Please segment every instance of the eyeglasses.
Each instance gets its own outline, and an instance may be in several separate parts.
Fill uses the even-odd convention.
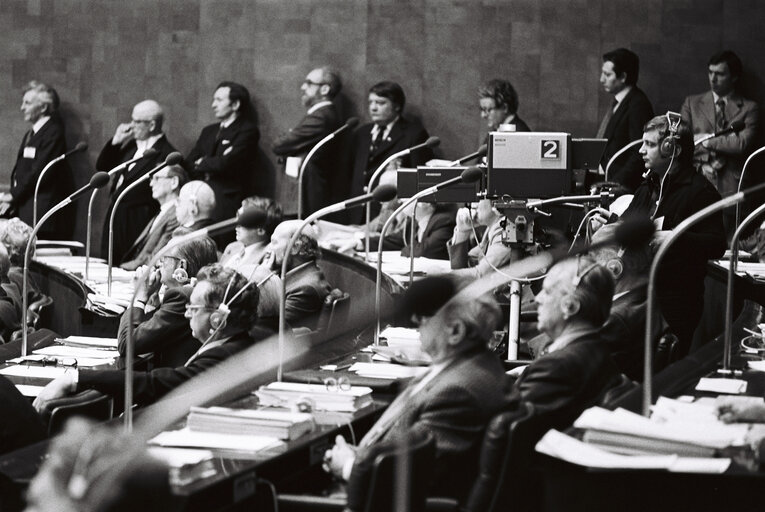
[[[499,109],[498,108],[497,106],[492,106],[494,107],[479,107],[480,113],[488,115],[491,111],[492,112]]]
[[[163,180],[172,179],[172,176],[159,176],[155,175],[150,178],[150,182],[156,182],[160,180]]]
[[[136,124],[144,123],[148,123],[152,122],[152,120],[140,119],[131,119],[131,123]]]
[[[309,79],[305,79],[303,82],[303,84],[310,86],[316,86],[329,85],[325,83],[321,83],[313,82],[313,81]]]
[[[326,390],[332,392],[347,391],[351,389],[351,385],[350,380],[346,377],[340,377],[338,378],[330,377],[323,380]]]
[[[215,309],[215,308],[210,307],[201,305],[196,305],[188,304],[184,307],[187,315],[192,315],[197,312],[200,311],[211,311]]]

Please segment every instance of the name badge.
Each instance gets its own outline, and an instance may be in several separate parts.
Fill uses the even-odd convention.
[[[35,147],[26,146],[23,150],[23,158],[34,159],[36,155],[36,149]]]
[[[230,140],[224,139],[222,139],[221,142],[222,145],[228,145],[230,144]]]

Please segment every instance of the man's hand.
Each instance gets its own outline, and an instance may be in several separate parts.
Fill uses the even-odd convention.
[[[752,400],[751,397],[722,396],[717,398],[715,405],[719,419],[727,423],[740,422],[754,422],[761,423],[765,422],[765,402],[760,401],[758,402]]]
[[[332,449],[326,451],[323,463],[323,469],[327,472],[338,478],[343,479],[343,472],[344,468],[349,461],[355,461],[356,447],[348,444],[342,436],[338,435],[336,438],[336,443]]]
[[[603,208],[596,208],[597,212],[591,216],[589,220],[589,224],[590,232],[594,233],[600,229],[604,225],[608,223],[608,220],[612,213]]]
[[[116,146],[117,145],[121,145],[133,139],[132,125],[129,123],[123,123],[118,126],[112,139],[112,144]]]
[[[136,299],[145,303],[152,295],[158,291],[161,286],[161,274],[160,270],[156,268],[147,269],[142,273],[143,285],[137,290]]]
[[[33,403],[34,408],[39,412],[42,413],[46,403],[51,400],[69,395],[73,393],[74,381],[74,372],[68,372],[48,383],[41,391],[35,399]]]

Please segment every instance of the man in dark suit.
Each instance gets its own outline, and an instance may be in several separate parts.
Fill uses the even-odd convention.
[[[151,178],[150,183],[152,198],[159,203],[159,212],[147,222],[143,230],[126,253],[120,266],[127,270],[134,270],[140,266],[148,264],[157,251],[164,247],[170,239],[174,230],[179,226],[176,214],[176,207],[180,191],[188,180],[187,172],[179,165],[171,165],[161,170]]]
[[[336,445],[325,454],[325,469],[345,481],[363,464],[376,445],[387,442],[400,442],[412,434],[431,433],[435,439],[436,455],[432,493],[461,498],[476,476],[479,447],[488,421],[506,404],[504,395],[506,379],[499,359],[487,350],[487,341],[502,319],[499,307],[490,295],[471,300],[453,299],[456,287],[450,278],[439,275],[414,283],[403,299],[404,309],[419,319],[421,348],[432,357],[433,363],[424,375],[413,380],[356,446],[348,445],[341,436],[336,437]]]
[[[455,225],[455,212],[450,205],[439,204],[426,202],[419,202],[414,213],[415,220],[414,224],[415,230],[413,249],[410,244],[412,224],[411,219],[411,212],[407,212],[409,216],[405,227],[402,231],[392,234],[387,234],[383,242],[383,250],[401,250],[401,255],[408,257],[413,251],[414,257],[423,257],[435,259],[448,259],[447,242],[452,236]],[[371,248],[377,250],[379,239],[377,235],[371,239]],[[362,240],[359,246],[363,246]]]
[[[108,141],[100,153],[96,163],[96,170],[107,172],[122,163],[141,156],[150,148],[154,148],[157,152],[155,156],[143,157],[113,176],[111,185],[110,202],[105,219],[102,237],[102,257],[108,254],[109,220],[112,214],[115,200],[127,188],[164,160],[175,149],[162,131],[164,113],[160,105],[155,100],[145,100],[133,106],[131,123],[123,123],[118,126],[112,139]],[[148,221],[156,215],[158,210],[157,203],[152,197],[149,182],[144,182],[132,190],[122,199],[114,217],[113,255],[115,263],[121,261]]]
[[[29,226],[33,225],[34,193],[41,171],[50,161],[66,152],[66,139],[63,121],[57,112],[59,101],[58,93],[51,87],[33,80],[26,86],[21,108],[25,121],[31,124],[31,128],[23,138],[11,176],[10,192],[12,196],[9,213],[16,215]],[[37,221],[51,208],[67,196],[74,188],[71,170],[65,159],[48,170],[39,187]],[[39,230],[39,238],[69,239],[72,233],[73,208],[58,213]]]
[[[213,220],[223,220],[234,216],[242,200],[249,195],[267,195],[267,181],[255,167],[260,134],[258,129],[256,112],[251,102],[249,91],[242,85],[232,82],[222,82],[216,89],[213,98],[212,106],[215,116],[220,122],[205,127],[187,158],[188,163],[191,167],[191,179],[206,181],[214,191],[217,205]]]
[[[696,146],[693,161],[694,165],[715,187],[723,198],[737,192],[742,170],[746,159],[751,152],[757,136],[759,119],[759,107],[755,102],[742,97],[736,90],[743,67],[740,58],[732,51],[723,51],[711,57],[707,66],[711,91],[685,98],[681,110],[682,120],[689,125],[696,140],[726,128],[734,122],[743,121],[744,127],[741,131],[709,139]],[[728,209],[723,212],[723,218],[728,238],[732,236],[735,225],[735,209]],[[743,184],[742,188],[754,184],[753,173]]]
[[[604,90],[614,97],[603,118],[596,137],[609,139],[601,160],[601,168],[605,170],[610,159],[624,146],[642,137],[643,127],[653,116],[653,108],[645,93],[637,87],[639,71],[639,59],[636,54],[626,48],[620,48],[604,54],[600,82]],[[612,165],[608,172],[607,180],[618,183],[630,191],[634,191],[640,183],[644,169],[638,150],[634,148],[619,157]]]
[[[552,340],[541,356],[526,368],[514,384],[511,395],[512,401],[533,403],[537,412],[549,412],[555,427],[560,428],[568,425],[585,409],[595,404],[602,394],[618,382],[618,372],[610,356],[608,344],[602,339],[599,330],[609,316],[614,288],[614,281],[609,271],[588,256],[562,261],[551,268],[536,299],[538,303],[538,328]]]
[[[286,293],[286,322],[292,327],[304,327],[315,330],[325,297],[331,292],[331,287],[316,262],[320,252],[315,236],[306,230],[298,237],[289,254],[286,254],[287,244],[302,222],[293,220],[280,223],[273,232],[262,265],[280,275],[284,257],[288,258],[287,273],[285,277]]]
[[[369,112],[372,123],[366,124],[358,128],[352,138],[353,158],[350,197],[359,195],[377,168],[389,157],[395,153],[424,142],[428,139],[428,133],[419,122],[410,121],[402,115],[406,100],[404,92],[400,85],[394,82],[385,81],[376,84],[370,88],[368,99]],[[403,157],[402,167],[415,167],[423,164],[433,156],[430,148],[423,148]],[[358,208],[348,213],[352,224],[361,224],[363,208]]]
[[[274,153],[285,160],[286,171],[297,171],[306,155],[320,140],[340,127],[342,123],[332,100],[340,91],[342,87],[341,78],[335,69],[325,66],[313,70],[307,75],[301,87],[301,100],[307,111],[300,123],[275,139],[272,148]],[[304,170],[303,185],[303,211],[306,215],[347,196],[348,182],[340,171],[340,139],[335,139],[322,147],[318,152],[314,154]]]
[[[492,79],[479,88],[479,102],[481,118],[486,119],[488,131],[497,131],[501,125],[513,125],[516,132],[531,132],[530,128],[517,114],[519,103],[517,92],[509,81],[498,79]],[[485,140],[488,141],[488,133]]]

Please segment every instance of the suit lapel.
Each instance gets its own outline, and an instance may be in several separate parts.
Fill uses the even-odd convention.
[[[381,143],[371,157],[375,158],[381,154],[388,152],[390,148],[394,146],[398,140],[404,135],[404,126],[405,122],[403,118],[400,118],[392,127],[388,135]],[[371,144],[371,137],[370,142]]]
[[[732,94],[729,99],[726,103],[726,107],[725,111],[726,115],[726,119],[729,123],[738,116],[740,112],[743,105],[743,101],[741,97],[735,94]]]
[[[708,92],[707,94],[703,95],[701,99],[699,104],[702,115],[706,118],[708,125],[711,129],[711,131],[714,131],[716,126],[715,119],[715,109],[713,97],[712,92]]]

